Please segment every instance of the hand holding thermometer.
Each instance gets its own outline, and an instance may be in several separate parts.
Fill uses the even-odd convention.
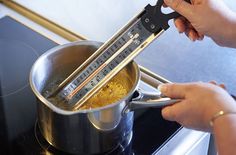
[[[164,14],[160,11],[163,4],[163,0],[159,0],[155,6],[147,5],[143,11],[142,11],[135,17],[130,21],[109,40],[106,42],[91,56],[79,67],[67,78],[66,78],[50,96],[57,96],[65,105],[71,109],[78,109],[93,95],[113,77],[124,67],[131,61],[146,47],[155,39],[159,36],[166,30],[169,28],[168,21],[179,16],[180,16],[177,12],[173,12],[168,14]]]

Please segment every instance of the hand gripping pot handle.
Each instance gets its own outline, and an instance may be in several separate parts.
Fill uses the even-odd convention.
[[[145,92],[140,89],[139,89],[134,92],[133,97],[130,101],[124,108],[122,113],[125,114],[129,112],[137,109],[146,108],[154,107],[158,108],[174,104],[175,103],[180,101],[180,99],[172,99],[168,97],[164,96],[160,93],[151,93]]]

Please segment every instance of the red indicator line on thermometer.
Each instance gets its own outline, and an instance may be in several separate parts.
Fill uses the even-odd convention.
[[[96,74],[102,70],[106,65],[106,63],[103,64],[96,70],[84,81],[73,91],[66,97],[69,99],[70,99],[80,90],[93,78],[94,78]]]

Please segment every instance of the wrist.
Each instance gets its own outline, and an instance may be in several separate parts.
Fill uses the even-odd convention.
[[[224,111],[222,110],[213,115],[212,119],[211,117],[209,124],[211,124],[209,125],[213,127],[216,120],[217,121],[219,119],[223,119],[223,118],[228,116],[226,115],[235,115],[236,117],[236,111]]]
[[[219,120],[224,119],[222,118],[227,117],[232,115],[236,116],[236,103],[234,99],[229,95],[226,94],[222,96],[224,97],[220,97],[220,100],[217,102],[212,102],[215,103],[211,106],[212,107],[207,109],[209,109],[206,116],[207,116],[205,120],[207,120],[208,126],[210,130],[212,130],[214,126],[215,128],[215,123]],[[221,103],[220,101],[221,100]]]
[[[213,128],[213,132],[215,139],[216,146],[218,154],[235,154],[236,138],[236,131],[235,133],[236,127],[236,115],[234,114],[229,114],[227,115],[223,115],[222,117],[218,117],[214,122]]]

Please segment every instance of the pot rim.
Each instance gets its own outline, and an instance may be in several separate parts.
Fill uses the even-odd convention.
[[[71,46],[80,45],[92,45],[99,46],[99,44],[103,44],[101,42],[86,40],[82,41],[79,41],[68,43],[61,45],[59,45],[50,49],[43,54],[36,60],[31,68],[30,72],[29,79],[30,86],[33,92],[40,101],[49,108],[55,112],[58,113],[62,114],[67,115],[82,113],[90,113],[103,110],[108,109],[117,105],[123,101],[127,100],[134,92],[136,89],[139,83],[140,79],[140,72],[139,68],[137,64],[134,60],[130,62],[136,68],[133,68],[137,71],[137,75],[135,81],[135,82],[127,95],[119,100],[111,104],[109,104],[105,106],[100,107],[91,109],[77,110],[73,111],[62,109],[56,106],[50,102],[37,90],[35,85],[33,82],[33,75],[35,71],[36,73],[36,69],[38,66],[40,61],[49,55],[56,52],[60,49],[66,48]]]

